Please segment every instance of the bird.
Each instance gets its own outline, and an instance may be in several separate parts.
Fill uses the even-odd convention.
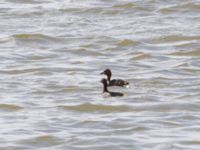
[[[115,86],[128,87],[129,83],[129,82],[126,81],[121,79],[113,79],[111,80],[112,73],[110,69],[106,69],[101,73],[99,74],[103,74],[107,76],[108,86]]]
[[[119,92],[112,92],[108,91],[107,85],[108,87],[107,81],[104,77],[101,81],[101,82],[103,85],[103,94],[113,97],[120,96],[124,96],[124,94]]]

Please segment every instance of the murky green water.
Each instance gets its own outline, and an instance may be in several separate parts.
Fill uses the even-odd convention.
[[[0,150],[23,150],[27,149],[48,150],[133,150],[199,150],[200,144],[200,34],[200,2],[196,0],[169,1],[153,0],[140,1],[136,0],[61,0],[57,1],[49,0],[1,0],[0,5],[0,110]],[[129,81],[131,85],[129,89],[117,88],[110,88],[110,90],[124,92],[126,96],[119,98],[102,98],[102,86],[100,81],[104,76],[98,75],[106,68],[113,69],[113,78],[123,78]]]

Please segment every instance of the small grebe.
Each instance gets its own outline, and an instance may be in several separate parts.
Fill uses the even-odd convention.
[[[101,74],[103,74],[107,76],[108,84],[108,86],[123,86],[124,87],[129,85],[129,82],[126,81],[121,79],[113,79],[111,80],[112,73],[110,69],[108,69],[104,70]]]

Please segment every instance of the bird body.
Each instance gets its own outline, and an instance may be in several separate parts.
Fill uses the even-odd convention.
[[[108,87],[107,80],[106,79],[102,79],[101,82],[102,84],[103,82],[103,94],[105,95],[114,97],[115,96],[122,96],[125,94],[118,92],[112,92],[108,91],[107,85]]]
[[[129,84],[128,82],[121,79],[112,79],[114,80],[110,80],[108,86],[125,86]]]

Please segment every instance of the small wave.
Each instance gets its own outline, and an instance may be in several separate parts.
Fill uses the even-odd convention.
[[[134,41],[129,39],[125,39],[120,41],[116,44],[119,46],[131,46],[139,44],[137,41]]]
[[[96,112],[100,111],[107,112],[124,112],[131,111],[131,108],[127,106],[123,105],[101,105],[88,103],[84,103],[84,104],[65,106],[66,105],[62,106],[58,106],[58,107],[63,109],[66,110],[70,110],[84,112]]]
[[[29,146],[31,147],[35,147],[33,148],[38,147],[45,147],[54,146],[58,145],[62,143],[61,139],[58,138],[54,136],[48,135],[43,135],[45,136],[40,136],[29,139],[24,140],[17,142],[23,145]]]
[[[153,41],[155,41],[157,43],[172,43],[185,41],[200,40],[200,36],[183,36],[173,35],[169,35],[167,36],[162,36],[156,39],[153,39]]]
[[[194,11],[198,10],[199,12],[200,6],[198,3],[186,3],[181,5],[179,4],[180,5],[175,5],[168,7],[166,7],[159,9],[159,13],[160,12],[165,14],[166,13],[172,13],[177,12],[182,10],[183,11],[187,10]]]
[[[143,53],[139,53],[137,54],[130,59],[133,60],[138,60],[149,59],[153,57],[149,54]]]
[[[55,37],[50,36],[42,34],[16,34],[12,36],[17,44],[21,45],[32,46],[49,46],[51,43],[51,47],[56,44],[65,44],[65,40],[61,38]]]
[[[89,50],[93,48],[85,48],[82,46],[84,48],[80,48],[75,50],[75,48],[72,52],[71,50],[70,53],[75,55],[78,54],[80,56],[102,56],[103,54],[102,53],[98,51],[91,50]]]
[[[194,145],[199,146],[200,145],[200,141],[198,140],[185,140],[181,142],[182,144],[189,145]],[[199,128],[195,130],[198,132],[199,130]],[[190,129],[191,132],[193,129]]]
[[[0,43],[9,43],[14,42],[14,39],[11,37],[1,37],[0,39]]]
[[[116,8],[130,9],[135,7],[135,4],[133,3],[124,3],[122,4],[116,4],[111,7]]]
[[[186,112],[184,111],[194,112],[199,111],[200,107],[200,106],[196,104],[186,103],[166,103],[164,104],[159,104],[149,105],[143,106],[143,110],[149,111],[164,112],[178,112],[182,111]]]
[[[196,50],[188,51],[180,51],[172,53],[168,54],[170,55],[179,56],[194,56],[199,57],[200,55],[200,49],[194,49]]]
[[[24,39],[29,40],[34,40],[49,39],[54,39],[51,37],[46,35],[40,34],[17,34],[12,36],[14,37],[14,38],[18,40],[26,40]]]
[[[8,146],[2,146],[1,144],[0,149],[3,150],[7,150],[5,149],[9,150],[7,149],[12,150],[23,150],[28,149],[28,148],[24,146],[20,146],[12,144]],[[2,142],[2,141],[1,140],[1,142]]]
[[[45,3],[43,2],[42,2],[34,0],[25,1],[23,0],[8,0],[8,2],[20,4],[36,4]]]
[[[28,69],[13,69],[1,70],[0,73],[10,75],[15,75],[23,74],[36,73],[45,71],[41,68],[30,68]]]
[[[22,107],[17,105],[11,104],[0,104],[0,111],[8,111],[9,112],[22,110],[24,108]]]

